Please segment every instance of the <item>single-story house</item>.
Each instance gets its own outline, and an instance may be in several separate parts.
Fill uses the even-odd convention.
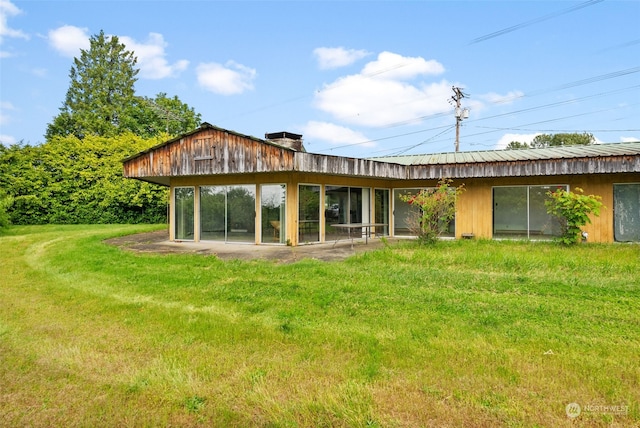
[[[285,132],[266,134],[264,140],[203,123],[199,128],[123,160],[124,176],[170,187],[170,240],[214,241],[296,245],[332,241],[346,230],[362,238],[368,233],[394,237],[410,236],[413,232],[407,221],[411,206],[401,200],[399,196],[435,186],[441,178],[451,178],[453,187],[464,183],[465,190],[456,202],[456,217],[450,228],[450,237],[549,239],[559,232],[543,205],[549,190],[582,188],[586,194],[600,195],[606,208],[585,227],[590,242],[640,242],[640,142],[516,150],[497,150],[368,158],[354,158],[307,153],[304,148],[301,135]]]

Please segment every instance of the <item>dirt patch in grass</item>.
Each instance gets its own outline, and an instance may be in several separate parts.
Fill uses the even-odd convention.
[[[339,261],[360,253],[377,249],[387,245],[393,244],[392,240],[369,239],[367,243],[361,240],[355,240],[343,239],[336,242],[303,245],[295,247],[280,245],[257,245],[248,243],[196,242],[187,241],[175,242],[169,241],[168,231],[163,230],[123,236],[106,240],[107,244],[116,246],[125,250],[143,253],[173,254],[188,253],[196,253],[206,255],[213,255],[224,260],[238,259],[243,260],[274,260],[281,263],[290,263],[306,259],[314,259],[324,261]]]

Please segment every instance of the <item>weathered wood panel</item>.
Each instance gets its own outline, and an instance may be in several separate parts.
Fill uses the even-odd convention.
[[[207,129],[195,134],[156,148],[124,162],[124,177],[138,178],[147,177],[174,177],[198,175],[208,175],[263,172],[293,171],[294,157],[294,152],[274,145],[215,129]]]
[[[403,179],[407,179],[407,170],[409,167],[403,165],[380,162],[365,159],[355,158],[350,158],[295,152],[295,163],[294,167],[295,171],[301,172],[361,177]]]
[[[592,194],[600,196],[605,207],[601,212],[599,217],[591,216],[592,223],[587,225],[583,228],[589,235],[589,242],[614,242],[613,227],[613,183],[623,183],[640,182],[640,174],[631,173],[623,174],[573,174],[552,176],[483,178],[474,179],[454,180],[453,185],[464,183],[466,190],[460,197],[457,204],[456,223],[456,232],[458,236],[463,233],[473,233],[476,237],[492,239],[493,203],[492,190],[494,186],[547,185],[569,185],[572,190],[578,187],[582,188],[586,194]]]
[[[541,160],[472,163],[417,165],[412,165],[408,170],[408,179],[470,178],[479,178],[531,176],[542,176],[592,174],[605,174],[631,172],[640,172],[640,156],[633,156],[615,156],[596,158],[547,159]]]

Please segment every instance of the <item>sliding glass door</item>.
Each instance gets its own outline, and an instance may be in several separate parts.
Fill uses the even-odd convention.
[[[393,216],[394,236],[416,236],[419,231],[419,220],[421,215],[421,211],[419,207],[415,205],[411,205],[401,199],[401,196],[414,195],[418,194],[423,189],[417,188],[408,188],[404,189],[393,189]]]
[[[286,218],[286,184],[279,185],[262,185],[260,198],[261,202],[261,243],[286,243],[286,226],[285,222]]]
[[[560,225],[546,210],[545,201],[549,199],[548,192],[552,192],[558,189],[569,189],[566,185],[552,186],[517,186],[497,187],[493,188],[493,234],[494,238],[547,239],[560,235]]]
[[[194,196],[195,192],[193,187],[178,187],[174,189],[174,221],[175,225],[174,232],[174,239],[179,240],[194,240]]]
[[[303,243],[320,242],[320,191],[321,187],[318,185],[299,185],[298,202],[298,242]]]
[[[215,240],[222,241],[226,240],[226,186],[200,186],[200,240]]]
[[[371,223],[370,202],[370,188],[338,186],[325,186],[325,239],[328,240],[338,239],[343,232],[331,226],[333,224]],[[358,236],[358,231],[352,229],[353,236]]]
[[[374,216],[375,214],[374,222],[383,224],[386,226],[376,227],[375,231],[376,235],[380,235],[389,236],[389,231],[390,197],[390,193],[388,189],[374,189]]]
[[[227,242],[255,242],[255,185],[236,185],[232,186],[200,186],[200,240],[219,240]]]
[[[436,190],[435,186],[426,188],[417,188],[393,189],[393,202],[394,232],[395,236],[417,236],[420,232],[421,225],[422,211],[418,205],[412,205],[401,198],[413,195],[417,195],[423,191],[427,191],[432,192]],[[443,221],[441,225],[444,229],[440,236],[443,237],[455,237],[455,215],[447,224]]]

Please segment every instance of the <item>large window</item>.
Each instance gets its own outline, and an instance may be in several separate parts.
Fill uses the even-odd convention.
[[[366,188],[339,186],[325,186],[325,236],[327,240],[332,239],[338,239],[342,231],[330,226],[339,223],[345,224],[362,223],[370,223],[370,189]],[[350,232],[357,236],[358,232],[354,230]]]
[[[375,231],[377,235],[389,235],[389,225],[390,203],[389,197],[390,193],[388,189],[375,189],[374,194],[374,213],[375,217],[374,222],[384,224],[386,225],[381,227],[376,227]]]
[[[568,190],[566,185],[558,186],[521,186],[499,187],[493,188],[493,236],[497,238],[520,238],[525,239],[536,238],[543,239],[560,235],[560,226],[552,216],[547,214],[545,202],[549,197],[546,193],[560,188]]]
[[[420,223],[421,211],[419,207],[401,200],[400,196],[415,195],[421,192],[419,191],[435,188],[408,188],[404,189],[393,189],[393,196],[394,232],[395,236],[416,236],[419,231]],[[445,232],[440,236],[447,237],[455,237],[455,216],[447,225]]]
[[[261,186],[261,243],[286,243],[286,238],[285,233],[286,229],[285,225],[286,213],[286,185],[265,185]]]
[[[237,185],[233,186],[200,186],[200,234],[202,240],[220,240],[230,242],[255,242],[255,185]]]
[[[409,188],[405,189],[393,189],[393,216],[394,236],[415,236],[417,232],[415,223],[417,218],[420,214],[419,208],[401,200],[400,197],[403,195],[414,195],[420,192],[423,189],[415,188]]]
[[[220,240],[224,241],[226,238],[226,186],[200,186],[200,239],[207,240]]]
[[[640,183],[634,183],[630,184],[617,184],[613,186],[614,212],[614,240],[620,242],[640,242]]]
[[[174,215],[175,228],[174,232],[176,240],[194,240],[194,187],[178,187],[174,189],[174,195],[175,217]]]
[[[300,185],[298,197],[299,201],[298,206],[298,239],[299,243],[320,242],[320,185]]]

